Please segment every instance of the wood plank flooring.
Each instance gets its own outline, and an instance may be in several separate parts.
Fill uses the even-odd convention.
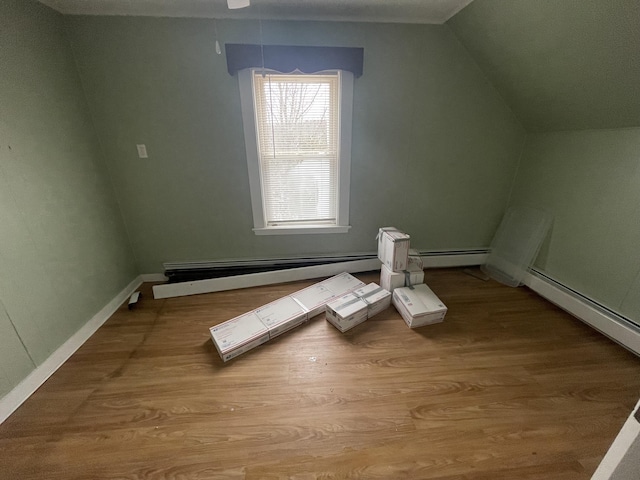
[[[123,307],[0,428],[0,479],[124,479],[128,480],[277,479],[313,479],[588,480],[640,396],[640,359],[526,289],[515,289],[470,277],[457,269],[427,270],[425,280],[450,308],[444,323],[410,331],[393,307],[343,335],[321,317],[223,365],[207,333],[209,327],[315,282],[311,281],[155,301],[147,284],[139,304],[132,312]],[[364,282],[378,281],[377,273],[357,275]]]

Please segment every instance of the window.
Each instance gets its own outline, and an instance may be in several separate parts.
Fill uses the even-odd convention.
[[[239,76],[255,232],[260,235],[307,233],[345,233],[350,228],[348,224],[353,73],[334,71],[312,74],[287,74],[259,69],[247,69],[239,72]]]

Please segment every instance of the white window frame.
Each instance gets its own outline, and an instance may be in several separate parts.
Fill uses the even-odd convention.
[[[346,233],[350,230],[349,219],[350,175],[351,167],[351,145],[353,102],[353,72],[341,71],[340,80],[339,106],[340,110],[338,165],[337,212],[336,225],[323,225],[267,226],[265,219],[257,141],[256,115],[254,104],[253,73],[262,69],[243,69],[238,72],[238,76],[246,151],[254,226],[253,230],[256,235],[322,234],[327,233]]]

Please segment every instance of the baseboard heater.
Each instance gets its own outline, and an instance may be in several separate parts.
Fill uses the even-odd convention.
[[[208,279],[227,277],[280,270],[361,260],[371,260],[377,257],[377,253],[356,253],[354,254],[306,256],[258,259],[244,259],[200,262],[164,263],[165,275],[168,279],[168,283],[177,283]]]
[[[531,269],[524,283],[535,292],[589,325],[614,341],[640,356],[640,324],[629,318],[586,296],[536,269]]]
[[[362,253],[318,255],[256,259],[237,259],[214,261],[190,262],[174,262],[164,263],[164,274],[168,279],[168,283],[177,283],[234,276],[304,267],[362,260],[370,260],[378,258],[376,252],[366,252]],[[469,249],[467,250],[426,251],[417,250],[425,261],[425,266],[451,266],[447,258],[468,258],[487,254],[487,249]],[[473,261],[461,263],[463,264],[477,264],[482,263]]]

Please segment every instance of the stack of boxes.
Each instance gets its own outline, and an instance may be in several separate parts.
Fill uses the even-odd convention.
[[[210,328],[210,333],[216,348],[223,361],[227,361],[258,346],[279,335],[300,325],[315,316],[323,312],[327,303],[335,299],[340,298],[351,291],[365,287],[364,283],[347,273],[342,273],[290,295],[277,300],[266,305]]]
[[[410,328],[416,328],[443,321],[447,308],[429,288],[424,282],[423,263],[418,252],[410,250],[410,236],[392,227],[385,227],[379,229],[378,240],[378,258],[382,261],[380,285],[393,293],[392,302]]]
[[[382,261],[380,286],[374,283],[366,285],[348,273],[340,274],[210,328],[210,333],[219,355],[225,362],[270,340],[302,324],[322,312],[326,312],[326,320],[342,332],[346,332],[387,308],[393,303],[409,327],[415,328],[443,321],[447,308],[424,282],[423,264],[419,253],[410,249],[410,236],[392,227],[380,228],[378,239],[378,258]]]

